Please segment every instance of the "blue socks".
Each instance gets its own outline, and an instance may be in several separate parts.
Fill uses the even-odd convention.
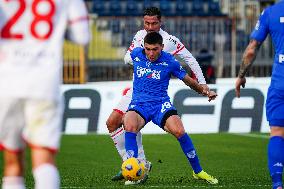
[[[279,136],[275,136],[270,138],[268,146],[268,165],[269,169],[273,184],[273,189],[283,185],[282,182],[282,178],[284,159],[284,138],[283,138]]]
[[[199,160],[194,147],[192,142],[189,136],[185,133],[184,135],[179,138],[178,139],[179,142],[181,147],[189,162],[190,163],[192,168],[196,174],[202,171],[201,164],[200,166]]]
[[[137,134],[135,133],[129,132],[125,132],[125,144],[126,154],[127,158],[135,157],[136,159],[138,156],[138,147],[136,139]]]

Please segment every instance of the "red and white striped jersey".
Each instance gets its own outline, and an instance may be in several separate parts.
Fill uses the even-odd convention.
[[[163,42],[164,46],[163,51],[170,53],[175,56],[176,56],[189,66],[194,73],[197,78],[199,83],[202,84],[206,84],[206,82],[201,69],[198,63],[191,53],[190,53],[180,41],[176,36],[170,35],[165,31],[161,29],[160,30],[159,32],[163,38]],[[132,64],[132,60],[130,56],[130,53],[134,48],[139,47],[144,47],[144,37],[146,36],[147,32],[146,30],[139,30],[134,37],[132,42],[125,55],[124,60],[126,64]]]
[[[66,28],[70,40],[80,44],[87,44],[90,38],[88,22],[88,14],[83,0],[1,0],[0,3],[0,91],[0,97],[32,98],[49,99],[56,99],[59,95],[59,87],[62,82],[62,50]]]

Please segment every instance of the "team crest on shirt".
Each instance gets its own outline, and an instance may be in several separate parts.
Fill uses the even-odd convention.
[[[151,63],[150,61],[147,61],[146,64],[147,67],[150,67]]]

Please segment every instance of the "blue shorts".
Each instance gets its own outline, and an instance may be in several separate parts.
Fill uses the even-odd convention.
[[[268,90],[268,92],[266,102],[266,115],[270,126],[277,126],[284,127],[284,90],[275,89],[270,87]]]
[[[154,103],[148,103],[138,104],[131,102],[129,106],[128,111],[134,111],[140,115],[145,121],[145,125],[146,124],[151,121],[163,129],[167,119],[168,118],[172,115],[177,115],[177,111],[174,106],[173,106],[169,100],[164,100],[166,101],[161,101],[163,102],[152,104]]]

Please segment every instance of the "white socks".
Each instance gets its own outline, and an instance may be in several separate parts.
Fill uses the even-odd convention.
[[[33,170],[33,174],[35,182],[35,189],[59,189],[60,185],[60,178],[59,173],[57,169],[54,165],[50,164],[45,164],[41,165]]]
[[[125,131],[123,127],[119,127],[118,129],[111,133],[110,134],[111,137],[113,141],[118,152],[123,160],[124,161],[127,159],[125,147]],[[145,156],[143,147],[142,142],[142,137],[141,132],[138,132],[137,135],[136,139],[138,147],[138,159],[140,159],[145,160],[146,158]]]
[[[146,160],[146,159],[142,143],[142,135],[140,131],[137,133],[136,142],[137,140],[138,150],[138,159],[143,160],[147,161]]]
[[[59,189],[60,185],[60,179],[59,174],[57,169],[54,165],[50,164],[43,164],[35,169],[34,171],[33,169],[33,174],[35,182],[35,189]],[[2,178],[2,189],[25,189],[24,178],[20,176],[7,176]]]
[[[125,131],[123,127],[120,127],[114,131],[111,134],[110,132],[111,139],[112,139],[119,154],[123,160],[124,162],[125,160]]]
[[[24,178],[20,176],[5,176],[7,177],[3,177],[2,182],[2,189],[25,189]]]

